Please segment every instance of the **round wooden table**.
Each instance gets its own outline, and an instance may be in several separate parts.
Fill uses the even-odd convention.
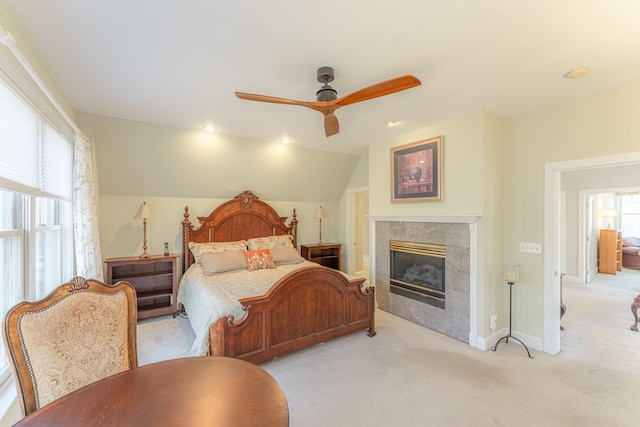
[[[222,357],[191,357],[165,361],[143,366],[114,375],[81,388],[37,410],[16,424],[20,426],[224,426],[288,426],[289,418],[286,397],[277,382],[265,371],[254,364],[237,359]]]

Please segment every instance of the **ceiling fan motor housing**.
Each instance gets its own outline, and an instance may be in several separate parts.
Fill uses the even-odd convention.
[[[331,67],[326,66],[320,67],[317,71],[317,80],[324,85],[316,93],[316,99],[318,102],[322,102],[334,100],[337,98],[337,91],[328,84],[334,80],[334,69]]]

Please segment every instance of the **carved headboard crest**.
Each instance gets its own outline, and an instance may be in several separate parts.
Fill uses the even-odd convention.
[[[243,192],[234,197],[234,199],[236,199],[240,201],[240,206],[245,209],[251,209],[253,205],[254,200],[259,200],[257,196],[250,191],[243,191]]]

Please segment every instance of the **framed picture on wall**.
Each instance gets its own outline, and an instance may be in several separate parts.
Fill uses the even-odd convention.
[[[443,201],[443,196],[442,192],[443,184],[443,135],[397,147],[391,148],[391,203]]]

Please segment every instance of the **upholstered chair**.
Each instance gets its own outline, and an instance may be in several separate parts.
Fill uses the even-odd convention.
[[[26,415],[75,390],[105,377],[137,367],[136,328],[136,292],[128,282],[120,282],[114,285],[107,285],[98,281],[76,277],[71,282],[61,285],[42,300],[34,302],[21,302],[7,312],[3,325],[3,337],[14,376],[23,413]]]

